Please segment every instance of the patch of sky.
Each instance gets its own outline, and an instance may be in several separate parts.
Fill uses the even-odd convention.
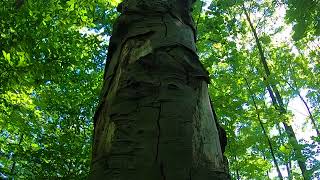
[[[92,36],[97,36],[98,40],[102,42],[101,43],[100,45],[103,45],[109,43],[110,37],[111,36],[106,35],[105,30],[105,29],[103,26],[101,29],[97,29],[93,28],[84,27],[79,30],[80,34],[84,37],[90,36],[94,35]]]

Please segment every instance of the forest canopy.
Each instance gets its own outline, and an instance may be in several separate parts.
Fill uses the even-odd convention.
[[[320,0],[197,0],[194,5],[193,16],[197,31],[197,48],[200,59],[210,75],[209,91],[219,122],[227,132],[228,144],[225,153],[229,161],[230,173],[233,179],[300,179],[320,179],[320,75]],[[90,167],[93,126],[93,115],[98,105],[111,29],[115,20],[119,15],[116,9],[121,0],[96,0],[92,1],[72,0],[0,0],[0,179],[50,179],[54,178],[73,179],[87,179]]]

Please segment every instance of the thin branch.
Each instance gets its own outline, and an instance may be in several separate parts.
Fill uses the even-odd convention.
[[[251,98],[253,102],[253,104],[255,108],[257,116],[257,118],[265,136],[267,140],[268,144],[273,160],[274,164],[275,164],[278,175],[278,177],[282,180],[283,180],[283,176],[282,175],[277,161],[275,156],[273,147],[270,139],[264,126],[260,116],[259,109],[257,105],[249,84],[248,80],[244,77],[245,83],[246,81],[247,89]]]
[[[310,108],[305,100],[301,94],[298,89],[294,88],[289,82],[284,79],[282,80],[285,81],[288,86],[298,95],[300,99],[303,103],[307,110],[308,111],[309,117],[313,125],[318,137],[320,137],[320,132],[317,126],[316,121],[314,118],[314,117],[310,109]]]

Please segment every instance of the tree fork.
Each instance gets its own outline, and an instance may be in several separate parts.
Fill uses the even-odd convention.
[[[219,140],[227,137],[219,137],[218,127],[211,109],[207,86],[209,79],[208,74],[201,64],[196,53],[194,24],[190,14],[192,5],[195,0],[125,0],[118,6],[118,10],[121,14],[115,24],[109,46],[103,87],[101,95],[101,102],[94,118],[94,141],[91,168],[90,179],[127,180],[200,180],[218,179],[225,180],[230,179],[225,161],[223,157],[223,148]]]

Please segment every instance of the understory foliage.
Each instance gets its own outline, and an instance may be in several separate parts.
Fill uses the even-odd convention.
[[[198,33],[197,43],[200,59],[210,74],[211,80],[209,87],[211,99],[220,122],[227,132],[228,140],[226,155],[229,160],[230,172],[233,179],[281,179],[276,170],[276,163],[284,179],[303,179],[297,161],[305,162],[307,169],[307,177],[320,179],[320,136],[319,132],[320,116],[320,0],[263,0],[259,1],[243,0],[224,0],[202,1],[198,0],[195,4],[193,14]],[[53,178],[76,179],[85,179],[89,173],[93,125],[92,118],[98,102],[111,27],[117,15],[116,6],[120,1],[114,0],[96,0],[92,1],[72,0],[1,0],[0,5],[0,179],[48,179]],[[282,99],[285,112],[279,112],[279,104],[272,101],[268,87],[278,92]],[[294,143],[283,127],[283,122],[293,127],[298,143]],[[266,60],[270,73],[266,76],[266,70],[261,60],[262,56]],[[295,150],[301,151],[300,156]]]

